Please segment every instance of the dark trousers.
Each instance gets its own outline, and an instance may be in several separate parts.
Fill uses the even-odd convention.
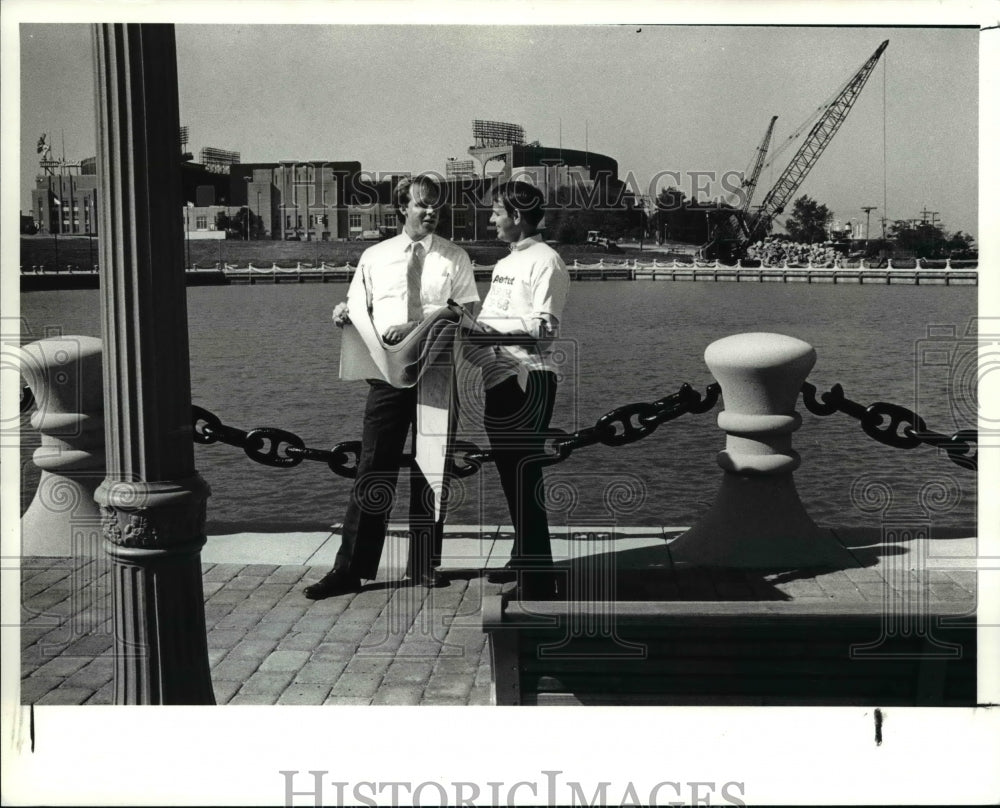
[[[532,370],[528,375],[526,389],[522,390],[516,378],[512,377],[485,392],[484,425],[488,436],[515,531],[514,547],[511,558],[515,565],[525,567],[551,565],[552,558],[543,482],[542,466],[538,462],[544,455],[544,433],[548,428],[553,409],[557,387],[555,373]]]
[[[364,579],[375,579],[385,542],[387,524],[395,496],[401,458],[407,436],[415,432],[416,410],[416,388],[395,388],[383,382],[371,380],[364,415],[361,452],[356,477],[345,517],[341,545],[333,567]],[[406,572],[411,575],[429,571],[439,560],[441,551],[442,525],[435,522],[433,492],[419,469],[414,465],[410,473],[409,555]]]

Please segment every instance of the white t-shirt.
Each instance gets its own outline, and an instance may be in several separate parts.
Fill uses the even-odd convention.
[[[548,322],[553,337],[558,336],[558,328],[568,294],[570,276],[559,254],[545,243],[540,235],[535,235],[511,245],[511,253],[495,265],[490,289],[485,298],[479,320],[499,332],[530,331],[533,319],[539,318]],[[550,347],[520,346],[498,346],[490,350],[493,357],[485,362],[481,353],[474,361],[483,367],[484,385],[489,389],[510,376],[533,370],[556,370]]]
[[[391,326],[408,322],[407,264],[409,260],[411,239],[404,233],[367,248],[360,258],[358,269],[352,279],[348,299],[365,300],[361,286],[363,282],[367,284],[371,302],[373,323],[380,334]],[[455,244],[435,234],[430,234],[420,241],[425,251],[421,281],[421,307],[425,317],[447,303],[448,298],[463,304],[479,302],[479,298],[471,263],[467,253]],[[364,312],[350,312],[352,318],[363,316]]]

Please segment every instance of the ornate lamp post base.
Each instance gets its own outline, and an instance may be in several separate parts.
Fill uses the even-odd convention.
[[[116,635],[115,642],[115,704],[215,704],[208,662],[200,552],[204,542],[205,501],[209,493],[207,485],[197,476],[179,482],[161,483],[103,483],[95,495],[101,505],[106,550],[112,562]]]

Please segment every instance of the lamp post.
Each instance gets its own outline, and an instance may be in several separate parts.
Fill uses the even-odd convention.
[[[261,217],[260,195],[260,191],[258,189],[256,193],[257,197],[257,217]]]
[[[54,202],[58,209],[55,226],[52,230],[54,238],[55,262],[55,269],[57,273],[59,270],[59,258],[58,237],[61,226],[62,210],[61,200],[58,198],[54,198]]]
[[[869,245],[870,233],[870,214],[872,210],[877,210],[877,206],[864,206],[860,209],[866,213],[866,221],[865,242],[866,252]]]
[[[190,210],[194,205],[188,200],[185,207],[185,232],[186,254],[186,269],[191,266],[190,245],[190,223],[189,216]]]
[[[200,555],[205,539],[206,500],[211,491],[194,466],[189,349],[185,279],[176,273],[176,260],[185,258],[176,215],[178,202],[187,210],[179,181],[177,60],[173,25],[104,23],[93,25],[97,106],[97,173],[102,210],[99,235],[106,476],[94,496],[100,508],[114,604],[114,704],[214,705],[205,629],[205,606]]]
[[[93,256],[93,246],[92,242],[93,234],[93,227],[92,214],[89,197],[84,197],[84,206],[85,224],[87,229],[88,241],[88,271],[92,271],[94,267]]]

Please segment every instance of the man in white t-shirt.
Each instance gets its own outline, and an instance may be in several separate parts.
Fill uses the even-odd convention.
[[[472,306],[480,301],[468,253],[435,233],[443,198],[439,184],[429,176],[401,180],[394,192],[394,203],[404,226],[401,234],[368,248],[362,255],[348,294],[350,306],[367,304],[369,311],[347,310],[343,303],[334,310],[334,322],[339,326],[369,315],[384,344],[398,344],[420,324],[421,320],[452,300]],[[379,567],[406,437],[416,426],[417,387],[397,388],[381,380],[368,379],[370,387],[364,415],[362,445],[355,481],[344,520],[342,542],[331,572],[303,590],[307,598],[320,599],[361,589],[361,579],[374,579]],[[409,550],[407,573],[416,582],[432,587],[444,584],[434,565],[435,557],[440,555],[442,526],[434,517],[434,497],[426,479],[414,463],[410,473]]]
[[[491,574],[491,580],[501,580],[513,571],[519,576],[524,595],[530,599],[553,597],[556,593],[541,465],[537,461],[544,456],[544,440],[552,414],[557,387],[552,341],[557,335],[569,288],[569,274],[560,256],[545,243],[537,229],[544,215],[544,198],[540,190],[526,182],[510,181],[494,188],[491,222],[496,225],[498,238],[510,244],[510,254],[497,262],[479,319],[484,330],[525,337],[523,344],[504,344],[470,350],[469,358],[482,367],[485,392],[484,422],[515,531],[514,548],[505,574]]]

